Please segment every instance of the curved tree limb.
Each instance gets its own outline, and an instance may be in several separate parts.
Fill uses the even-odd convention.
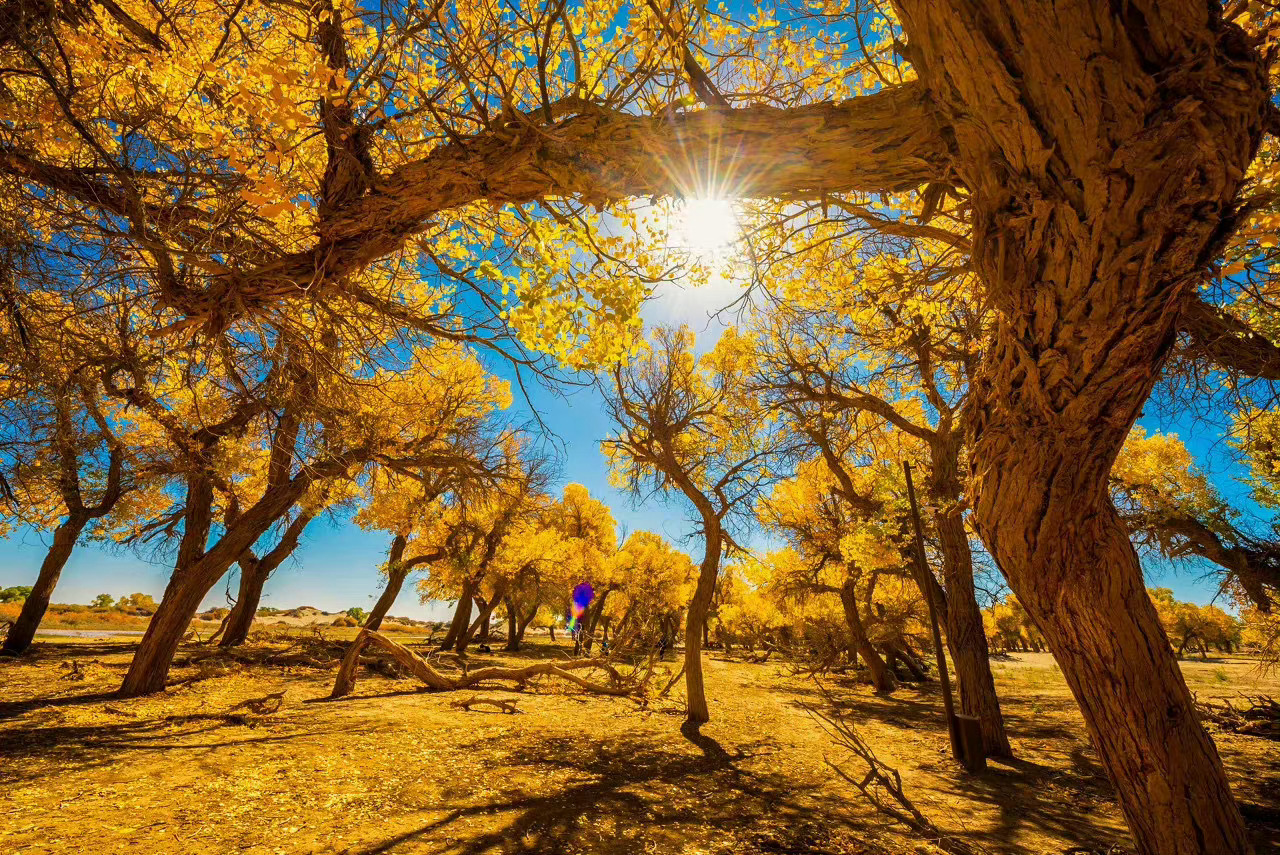
[[[1254,331],[1248,324],[1219,308],[1198,299],[1192,301],[1181,317],[1181,329],[1190,339],[1190,353],[1207,359],[1227,370],[1265,380],[1280,380],[1280,348],[1266,337]]]
[[[347,652],[339,669],[330,698],[336,699],[349,694],[354,687],[361,652],[370,644],[380,647],[412,674],[432,689],[446,691],[468,688],[488,681],[509,681],[522,685],[537,676],[554,676],[565,680],[590,693],[617,696],[624,696],[632,693],[635,687],[604,659],[587,659],[562,662],[545,662],[518,668],[494,666],[466,672],[456,677],[442,673],[420,656],[377,631],[364,629],[359,633]],[[603,669],[610,677],[609,685],[598,684],[572,672],[588,668]]]

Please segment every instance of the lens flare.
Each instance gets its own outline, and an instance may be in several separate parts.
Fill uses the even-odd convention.
[[[570,633],[577,628],[580,618],[584,615],[594,596],[594,590],[590,583],[584,581],[575,587],[572,593],[569,616],[566,625]]]

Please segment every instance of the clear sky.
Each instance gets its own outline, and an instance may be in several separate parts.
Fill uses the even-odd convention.
[[[292,559],[280,567],[266,585],[262,605],[286,608],[308,604],[330,612],[372,605],[380,590],[379,566],[385,561],[390,535],[366,532],[347,520],[321,519],[310,525]],[[611,506],[616,520],[629,531],[644,529],[660,533],[682,549],[700,549],[686,538],[691,528],[683,505],[653,502],[634,508],[626,494],[608,486],[607,465],[598,444],[611,430],[596,390],[584,387],[564,396],[530,385],[530,401],[556,436],[563,484],[579,482]],[[60,580],[53,602],[88,603],[101,592],[117,596],[138,591],[160,598],[172,566],[86,542],[76,548]],[[699,335],[699,347],[711,347],[724,325],[708,317],[736,296],[736,289],[723,283],[699,288],[668,288],[644,308],[647,323],[688,323]],[[0,542],[0,587],[32,584],[52,535],[28,529]],[[444,604],[419,604],[417,592],[407,585],[391,614],[436,620],[446,616]],[[204,607],[226,606],[228,593],[235,596],[236,570],[207,596]],[[529,405],[517,394],[514,407],[527,409]]]
[[[286,609],[306,604],[333,612],[356,606],[369,607],[380,591],[381,579],[378,570],[386,556],[390,535],[363,531],[348,520],[323,519],[311,524],[293,558],[277,570],[266,586],[262,604]],[[607,466],[598,444],[611,430],[596,390],[583,387],[565,397],[534,385],[528,404],[517,395],[515,408],[535,407],[556,438],[561,457],[562,484],[577,482],[611,505],[616,521],[628,531],[644,529],[660,533],[680,547],[693,552],[701,547],[687,538],[691,528],[685,507],[677,501],[633,506],[629,496],[608,486]],[[103,592],[118,596],[138,591],[160,598],[171,566],[88,543],[78,546],[60,580],[53,602],[87,603]],[[724,280],[697,288],[666,286],[643,310],[647,323],[687,323],[697,332],[700,350],[713,345],[725,323],[713,314],[741,294],[738,287]],[[1195,422],[1187,414],[1163,415],[1154,412],[1140,421],[1149,431],[1174,432],[1181,437],[1230,502],[1250,513],[1265,516],[1249,499],[1247,489],[1233,477],[1241,471],[1225,452],[1220,426]],[[50,539],[49,533],[27,530],[0,541],[0,587],[32,584]],[[1216,582],[1206,576],[1206,566],[1186,563],[1174,568],[1165,562],[1148,562],[1148,581],[1173,588],[1177,598],[1206,604],[1216,595]],[[447,615],[445,604],[421,604],[411,584],[402,592],[391,614],[439,620]],[[234,572],[206,597],[205,607],[226,605],[237,581]]]

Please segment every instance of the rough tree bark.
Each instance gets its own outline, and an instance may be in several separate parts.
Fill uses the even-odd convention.
[[[205,549],[212,520],[213,487],[207,475],[198,473],[191,476],[188,486],[186,518],[174,570],[158,608],[140,642],[118,694],[122,697],[135,697],[163,690],[174,655],[203,598],[229,569],[231,565],[301,498],[314,479],[346,469],[346,462],[335,460],[325,464],[313,464],[292,478],[268,487],[253,506],[236,517],[211,549]]]
[[[1251,849],[1213,743],[1203,729],[1144,585],[1136,554],[1106,492],[1107,475],[1176,335],[1178,316],[1232,224],[1234,199],[1259,143],[1268,105],[1265,64],[1239,30],[1223,21],[1217,3],[1168,0],[1117,4],[1061,0],[1052,3],[898,0],[914,64],[951,133],[957,174],[971,193],[974,262],[995,312],[993,335],[973,383],[969,430],[975,523],[1012,588],[1042,630],[1078,701],[1141,855],[1237,855]]]

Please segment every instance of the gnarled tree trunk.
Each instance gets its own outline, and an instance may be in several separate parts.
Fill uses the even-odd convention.
[[[25,652],[30,645],[47,609],[61,573],[89,519],[88,513],[71,514],[55,529],[53,541],[43,561],[36,581],[23,604],[17,619],[10,628],[4,642],[3,652],[15,655]]]
[[[473,597],[476,584],[469,579],[465,579],[461,593],[455,609],[455,613],[449,628],[441,642],[439,650],[444,651],[455,647],[469,628]]]
[[[1013,590],[1041,629],[1076,697],[1141,855],[1240,855],[1251,849],[1220,760],[1203,727],[1144,585],[1138,559],[1107,494],[1107,473],[1148,396],[1177,330],[1178,316],[1232,225],[1234,200],[1257,147],[1270,104],[1265,63],[1242,32],[1221,20],[1221,5],[1195,0],[1133,0],[1124,4],[1063,0],[1054,3],[897,0],[914,66],[935,100],[938,118],[949,127],[957,174],[968,190],[973,222],[972,258],[993,310],[993,332],[972,383],[969,454],[975,524]]]
[[[174,655],[203,598],[231,567],[302,495],[318,473],[319,467],[312,467],[311,471],[269,487],[258,502],[235,519],[211,549],[205,550],[212,519],[213,488],[210,480],[202,474],[193,475],[188,485],[186,519],[175,568],[158,608],[140,642],[118,693],[121,697],[134,697],[163,690]]]

